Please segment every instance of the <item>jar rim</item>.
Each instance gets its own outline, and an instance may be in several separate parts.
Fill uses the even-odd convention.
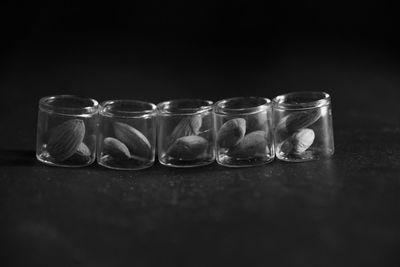
[[[156,112],[156,105],[152,103],[144,101],[129,99],[115,99],[113,100],[109,100],[103,101],[100,105],[100,114],[104,116],[119,117],[135,117],[139,116],[152,114]],[[127,107],[127,106],[132,105],[127,109],[120,108],[123,106]],[[117,106],[120,105],[120,107]]]
[[[157,105],[157,109],[161,114],[180,115],[190,115],[197,114],[205,112],[212,110],[213,106],[213,102],[209,100],[197,99],[174,99],[172,100],[164,101],[158,104]]]
[[[99,105],[97,100],[91,98],[87,98],[75,95],[54,95],[42,97],[39,101],[39,107],[44,110],[58,113],[63,114],[92,114],[97,112]],[[63,105],[62,102],[54,103],[57,101],[61,101],[63,100],[67,102]],[[77,105],[79,101],[81,104]]]
[[[233,113],[240,114],[254,113],[257,112],[262,111],[266,109],[270,106],[271,102],[271,100],[267,98],[251,96],[247,96],[249,97],[235,97],[223,99],[219,101],[214,104],[214,110],[216,113],[227,114]],[[254,104],[253,104],[248,107],[243,107],[237,108],[227,107],[226,105],[231,102],[235,102],[233,101],[255,101]]]
[[[296,92],[291,92],[284,94],[279,95],[273,98],[272,102],[274,108],[279,109],[287,109],[300,110],[318,108],[325,106],[330,104],[331,98],[329,94],[323,91],[300,91]]]

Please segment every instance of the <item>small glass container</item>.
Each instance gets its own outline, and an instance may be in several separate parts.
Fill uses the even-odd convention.
[[[271,102],[269,99],[258,97],[237,97],[219,101],[214,106],[217,133],[216,142],[216,156],[217,162],[221,165],[229,167],[247,167],[265,164],[271,162],[274,158],[273,134],[271,121],[272,117]]]
[[[328,158],[334,154],[334,144],[332,120],[331,99],[328,93],[322,92],[294,92],[274,97],[273,102],[276,155],[278,159],[290,162],[300,162]]]
[[[37,159],[42,162],[49,165],[67,167],[80,167],[89,165],[95,161],[97,121],[98,103],[96,100],[69,95],[58,95],[41,98],[39,102],[36,155]]]
[[[212,112],[212,101],[193,99],[180,99],[178,100],[167,101],[158,104],[158,137],[157,141],[158,149],[158,156],[160,163],[166,166],[177,167],[192,167],[206,165],[212,163],[215,158],[214,146],[215,140],[214,120]]]
[[[108,168],[120,170],[137,170],[147,168],[154,164],[155,156],[156,132],[156,118],[157,112],[155,104],[134,100],[110,100],[102,103],[99,110],[99,127],[97,157],[98,164]]]

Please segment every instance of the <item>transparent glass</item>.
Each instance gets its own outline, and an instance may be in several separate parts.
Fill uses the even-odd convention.
[[[155,104],[134,100],[110,100],[102,103],[99,112],[99,127],[97,157],[98,164],[108,168],[120,170],[137,170],[147,168],[154,164],[155,156],[156,132],[156,117],[157,113]]]
[[[55,96],[43,97],[39,102],[36,155],[37,159],[42,162],[49,165],[67,167],[80,167],[89,165],[95,161],[97,121],[98,103],[96,100],[69,95],[59,95]]]
[[[334,154],[334,142],[332,120],[331,99],[328,93],[322,92],[295,92],[278,96],[273,99],[274,124],[275,130],[275,139],[276,155],[278,159],[291,162],[300,162],[328,158]]]
[[[158,150],[158,157],[161,164],[173,167],[192,167],[206,165],[212,163],[215,158],[214,146],[215,140],[214,120],[212,112],[212,101],[189,99],[181,99],[177,100],[168,101],[158,104],[158,136],[157,140]]]
[[[274,151],[273,140],[271,100],[259,97],[237,97],[219,101],[214,106],[217,136],[216,141],[216,160],[221,165],[231,167],[247,167],[265,164],[271,162],[274,158]]]

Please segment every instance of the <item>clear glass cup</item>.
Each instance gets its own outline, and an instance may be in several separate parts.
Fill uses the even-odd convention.
[[[178,100],[167,101],[158,104],[158,131],[157,136],[158,156],[160,163],[166,166],[177,167],[192,167],[206,165],[212,163],[215,158],[214,146],[215,140],[214,120],[212,112],[212,101],[193,99],[180,99]]]
[[[259,97],[237,97],[221,100],[214,105],[214,110],[216,125],[217,136],[216,141],[216,159],[219,164],[228,167],[247,167],[265,164],[271,162],[275,156],[273,143],[272,118],[271,100]]]
[[[95,161],[97,121],[98,102],[92,99],[69,95],[58,95],[40,98],[39,105],[37,131],[37,135],[36,156],[39,161],[49,165],[67,167],[80,167],[89,165]]]
[[[137,170],[147,168],[154,164],[155,156],[156,132],[156,119],[157,112],[155,104],[133,100],[110,100],[102,103],[99,110],[99,124],[97,152],[97,161],[99,165],[112,169],[123,170]]]
[[[326,92],[294,92],[274,97],[273,103],[276,157],[281,160],[291,162],[300,162],[328,158],[334,154],[334,142],[332,120],[331,98]]]

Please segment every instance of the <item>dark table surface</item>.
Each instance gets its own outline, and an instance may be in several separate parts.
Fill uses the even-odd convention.
[[[1,78],[0,201],[0,241],[2,266],[271,266],[400,266],[400,116],[397,93],[400,83],[398,60],[379,49],[366,48],[361,45],[345,45],[326,42],[317,44],[297,43],[295,47],[281,47],[274,52],[276,56],[260,55],[249,50],[246,57],[227,61],[231,51],[222,58],[210,58],[198,51],[187,56],[185,49],[169,47],[166,52],[130,53],[114,43],[91,45],[89,49],[72,45],[56,49],[35,48],[29,43],[3,61]],[[166,168],[157,163],[151,168],[141,171],[111,171],[95,165],[75,169],[48,167],[37,162],[34,155],[37,103],[40,96],[67,93],[94,97],[100,101],[112,98],[133,98],[155,102],[178,97],[199,97],[213,100],[236,95],[255,95],[271,97],[279,93],[306,89],[325,90],[332,94],[336,153],[330,160],[293,164],[276,161],[262,167],[231,169],[213,164],[205,167],[189,169]]]

